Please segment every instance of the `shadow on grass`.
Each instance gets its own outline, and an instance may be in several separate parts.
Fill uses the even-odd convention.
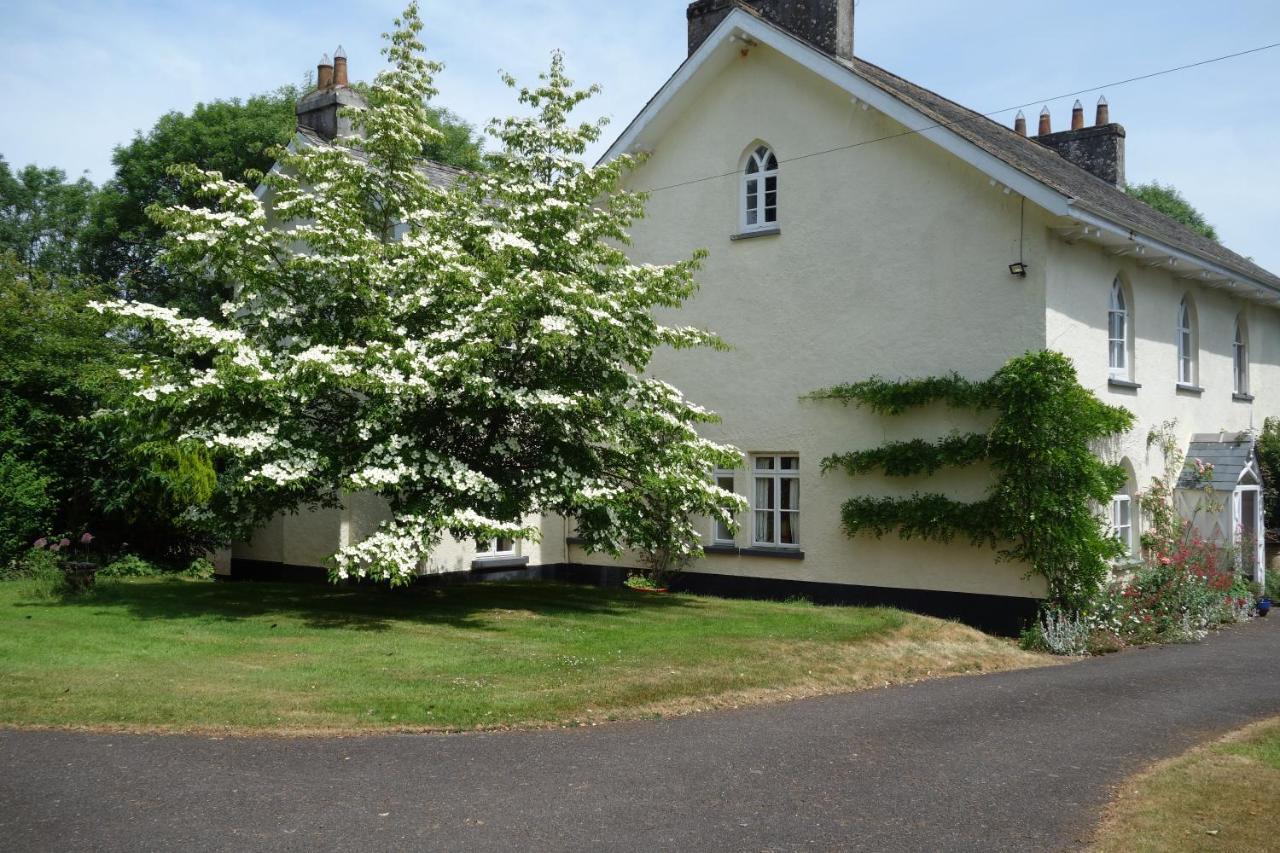
[[[61,608],[124,608],[139,619],[219,619],[231,621],[275,616],[295,618],[310,628],[385,632],[393,622],[406,621],[494,631],[498,627],[483,614],[496,610],[523,610],[544,617],[630,615],[639,612],[659,612],[693,605],[691,598],[546,581],[447,584],[397,589],[367,586],[341,586],[295,583],[185,581],[174,578],[129,582],[107,581],[85,593],[50,600],[16,603],[20,607]]]

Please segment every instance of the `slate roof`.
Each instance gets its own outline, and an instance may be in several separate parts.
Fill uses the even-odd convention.
[[[1244,470],[1252,463],[1254,450],[1254,438],[1248,433],[1220,435],[1194,435],[1188,447],[1186,464],[1178,484],[1178,488],[1201,488],[1206,481],[1198,481],[1195,475],[1197,459],[1214,467],[1209,482],[1216,491],[1234,491]]]
[[[799,40],[1013,168],[1073,200],[1076,206],[1185,252],[1207,259],[1255,281],[1280,289],[1280,277],[1156,210],[1036,142],[991,119],[862,59],[845,60],[821,50],[808,41]],[[738,1],[737,7],[784,32],[750,5]]]
[[[429,180],[434,185],[448,187],[455,183],[462,175],[467,174],[466,170],[423,158],[419,163],[418,168]],[[311,129],[299,126],[296,133],[308,146],[327,148],[338,148],[333,143],[321,136]],[[368,157],[358,149],[342,147],[349,155],[359,160],[366,161]]]

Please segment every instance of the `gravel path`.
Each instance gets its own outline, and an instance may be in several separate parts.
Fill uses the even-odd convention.
[[[1146,764],[1264,716],[1280,714],[1280,619],[1272,618],[1218,633],[1201,644],[1134,651],[1066,666],[937,681],[854,694],[665,721],[539,732],[300,739],[132,736],[0,730],[0,848],[7,850],[734,850],[1019,850],[1076,848],[1086,838],[1117,781]]]

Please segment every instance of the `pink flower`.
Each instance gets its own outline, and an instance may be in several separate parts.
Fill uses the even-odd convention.
[[[37,549],[43,549],[47,547],[48,543],[48,539],[43,537],[33,542],[33,547]]]
[[[61,549],[59,544],[54,544],[49,547],[50,552],[57,552]]]
[[[1166,566],[1171,564],[1171,559],[1166,556],[1162,556],[1158,559],[1161,564]]]
[[[71,546],[71,541],[67,538],[62,538],[58,544],[59,548],[67,548]]]
[[[81,545],[89,545],[95,538],[90,532],[86,532],[81,536],[79,541]]]

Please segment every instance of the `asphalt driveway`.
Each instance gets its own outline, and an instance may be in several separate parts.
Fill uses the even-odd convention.
[[[543,732],[289,740],[0,731],[0,848],[7,850],[835,850],[1016,850],[1073,848],[1086,839],[1115,782],[1147,763],[1263,716],[1280,714],[1280,620],[1272,618],[1222,632],[1200,644],[1135,651],[1067,666],[964,678],[673,720]]]

